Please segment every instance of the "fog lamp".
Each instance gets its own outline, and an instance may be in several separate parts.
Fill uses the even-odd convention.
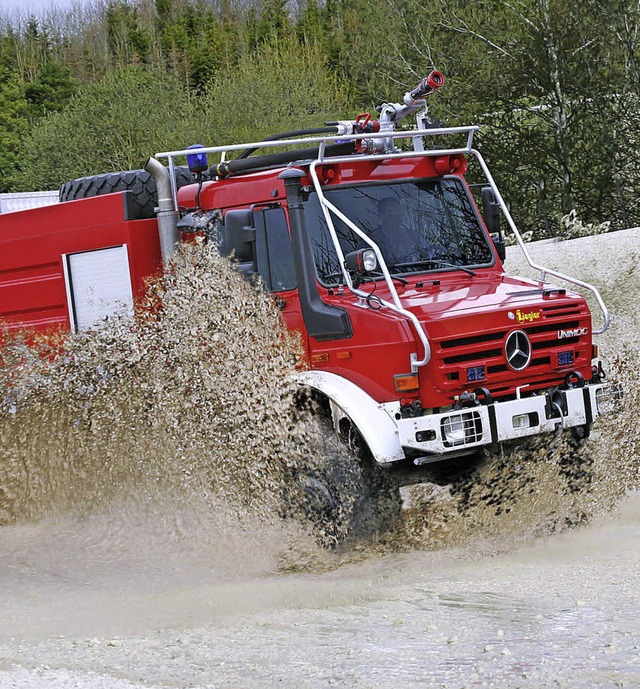
[[[521,414],[513,416],[512,420],[512,424],[514,429],[525,429],[531,427],[531,420],[529,414]]]
[[[616,410],[620,407],[623,396],[623,392],[622,387],[618,384],[611,384],[609,386],[598,388],[595,395],[596,402],[596,406],[598,414],[605,414],[610,413]]]
[[[484,436],[483,425],[480,413],[475,411],[468,411],[444,417],[441,421],[441,432],[444,445],[449,447],[456,446],[476,444],[482,440]]]

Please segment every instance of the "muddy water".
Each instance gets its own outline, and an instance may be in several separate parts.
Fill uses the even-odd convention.
[[[568,268],[601,286],[617,320],[603,343],[603,358],[615,359],[628,392],[626,412],[600,426],[582,451],[589,462],[587,478],[567,469],[565,447],[548,443],[479,468],[470,485],[436,491],[425,509],[407,513],[404,526],[385,541],[332,554],[322,553],[307,532],[275,518],[280,506],[271,498],[288,479],[273,460],[306,461],[304,429],[279,430],[275,418],[263,410],[288,403],[270,394],[288,364],[272,352],[260,359],[274,325],[266,308],[250,303],[260,325],[239,399],[257,398],[217,426],[212,417],[203,425],[199,407],[211,403],[194,393],[189,377],[216,391],[216,373],[185,353],[203,346],[200,328],[179,318],[188,305],[178,300],[170,327],[140,342],[120,333],[111,342],[111,379],[95,360],[89,381],[99,395],[60,397],[43,372],[33,372],[16,387],[24,391],[2,426],[5,469],[0,497],[4,525],[0,531],[0,687],[329,687],[640,687],[640,503],[634,406],[639,325],[635,302],[639,285],[635,266],[640,230],[607,236],[534,247],[538,259]],[[211,310],[196,310],[210,334],[232,327],[211,321]],[[177,368],[189,373],[171,390],[160,377]],[[255,440],[242,429],[260,413],[263,435]],[[205,295],[211,302],[240,289],[229,276],[223,293]],[[233,353],[221,338],[220,366]],[[193,298],[188,286],[179,285],[178,293]],[[212,464],[218,481],[210,487]],[[242,309],[252,297],[242,292]],[[242,380],[245,361],[235,369]]]
[[[184,568],[144,549],[134,556],[86,538],[84,552],[75,552],[77,535],[46,524],[37,532],[11,529],[3,539],[3,621],[0,630],[1,686],[116,687],[133,686],[206,687],[344,686],[349,687],[497,686],[502,687],[637,687],[640,681],[640,623],[638,549],[640,545],[640,497],[629,498],[615,519],[523,545],[483,542],[461,550],[421,551],[372,558],[322,574],[277,575],[247,571],[217,573],[215,560],[209,567],[198,555],[182,553]],[[57,547],[45,542],[50,535],[56,539]]]

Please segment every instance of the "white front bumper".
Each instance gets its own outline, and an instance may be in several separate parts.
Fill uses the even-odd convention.
[[[557,407],[551,407],[547,395],[541,395],[423,416],[397,420],[400,445],[405,449],[417,450],[425,455],[443,455],[463,452],[494,443],[536,435],[589,424],[603,412],[610,410],[604,406],[610,405],[611,391],[606,384],[593,384],[556,392],[562,411],[561,416]]]

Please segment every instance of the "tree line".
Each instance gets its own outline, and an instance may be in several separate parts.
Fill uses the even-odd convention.
[[[587,223],[610,221],[612,230],[640,224],[638,133],[640,122],[640,7],[628,0],[483,0],[471,4],[463,0],[216,0],[95,0],[93,4],[36,16],[0,15],[0,191],[54,188],[74,177],[140,166],[148,155],[194,143],[217,144],[256,140],[274,132],[318,125],[327,120],[352,118],[386,100],[395,101],[434,67],[445,73],[448,83],[431,98],[430,113],[445,125],[481,124],[477,141],[520,227],[540,238],[561,232],[560,218],[573,210]]]

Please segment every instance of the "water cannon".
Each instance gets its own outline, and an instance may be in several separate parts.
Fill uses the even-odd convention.
[[[445,84],[445,76],[437,70],[432,70],[419,84],[405,94],[401,103],[385,103],[375,108],[379,112],[378,131],[394,131],[398,123],[409,115],[416,115],[418,129],[428,128],[433,125],[427,115],[428,111],[425,98]],[[358,145],[358,151],[369,153],[389,153],[395,150],[393,139],[385,138],[361,140]],[[414,150],[421,150],[421,137],[414,137]]]
[[[433,70],[428,76],[421,80],[421,82],[413,89],[405,94],[403,100],[404,104],[408,106],[414,105],[418,101],[422,100],[426,97],[445,84],[445,79],[443,74],[437,70]]]
[[[382,129],[390,125],[394,125],[406,117],[421,111],[426,115],[427,109],[425,98],[439,88],[444,85],[445,79],[442,73],[436,70],[433,70],[428,76],[422,79],[418,85],[404,95],[402,103],[384,103],[376,108],[380,114],[380,121]]]

